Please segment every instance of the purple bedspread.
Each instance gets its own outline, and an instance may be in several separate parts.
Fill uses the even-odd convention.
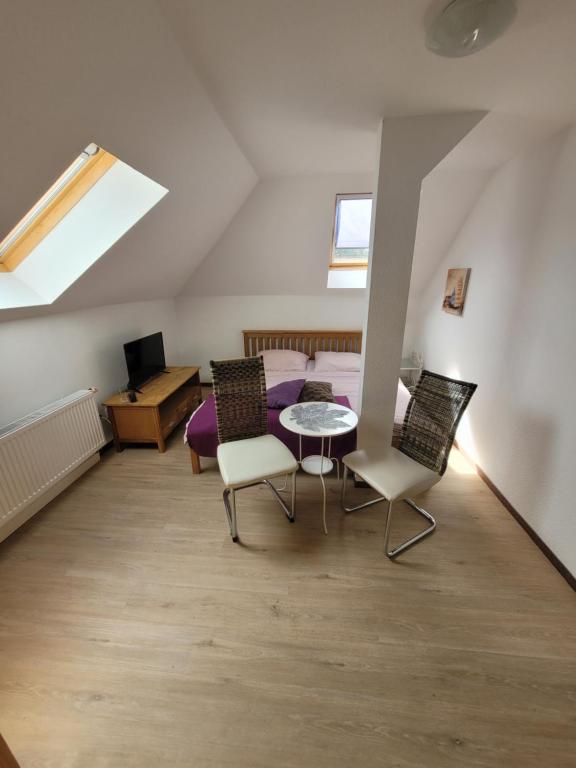
[[[215,458],[218,444],[216,415],[213,395],[209,395],[203,404],[189,421],[186,431],[186,440],[188,444],[199,456]],[[289,448],[298,459],[298,435],[287,430],[280,424],[279,419],[281,410],[268,409],[268,425],[269,433],[275,435]],[[356,448],[356,429],[352,432],[332,439],[331,456],[337,458],[341,458]],[[303,437],[302,442],[303,457],[318,454],[320,450],[320,438],[313,438]],[[344,396],[336,396],[334,401],[350,408],[348,398]]]

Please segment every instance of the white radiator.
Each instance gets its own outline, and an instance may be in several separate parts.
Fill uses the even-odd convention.
[[[61,492],[91,466],[99,461],[99,449],[104,445],[105,440],[95,398],[95,391],[90,389],[80,391],[42,408],[0,429],[0,541],[2,540]]]

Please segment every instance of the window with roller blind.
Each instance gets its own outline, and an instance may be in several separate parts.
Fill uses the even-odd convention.
[[[370,238],[370,231],[372,208],[372,193],[353,193],[351,194],[338,194],[336,198],[334,230],[330,264],[330,269],[366,269],[368,265]]]

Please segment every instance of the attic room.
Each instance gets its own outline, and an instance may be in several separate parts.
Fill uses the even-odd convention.
[[[573,287],[576,283],[576,49],[576,5],[570,0],[312,0],[52,0],[0,0],[1,157],[4,187],[0,205],[0,768],[243,767],[569,768],[576,753],[576,538],[572,478],[576,459],[576,417],[566,402],[576,368]]]

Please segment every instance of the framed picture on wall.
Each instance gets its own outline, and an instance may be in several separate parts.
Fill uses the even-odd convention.
[[[443,310],[448,313],[458,315],[462,314],[465,302],[467,288],[471,270],[470,268],[452,268],[448,270],[446,284],[442,306]]]

